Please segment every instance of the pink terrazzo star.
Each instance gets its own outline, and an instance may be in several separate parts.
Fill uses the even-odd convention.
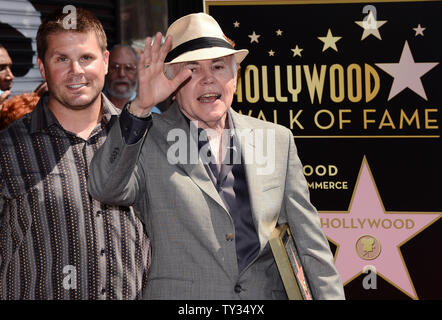
[[[323,230],[327,237],[338,246],[335,256],[335,264],[345,285],[361,274],[366,266],[375,266],[377,274],[414,299],[418,298],[400,250],[400,246],[440,218],[442,213],[402,213],[392,212],[386,213],[366,159],[364,157],[355,190],[347,213],[327,212],[320,212]],[[371,260],[361,259],[356,250],[356,241],[365,234],[380,240],[381,251],[378,257]]]

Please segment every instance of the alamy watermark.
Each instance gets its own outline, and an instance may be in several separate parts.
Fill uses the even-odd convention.
[[[67,5],[63,7],[63,13],[67,13],[69,14],[65,16],[63,20],[63,28],[66,29],[77,29],[77,16],[76,7],[72,5]]]
[[[176,128],[169,131],[167,137],[167,141],[172,143],[167,152],[167,159],[170,164],[198,164],[200,160],[205,164],[253,164],[256,166],[258,175],[266,175],[274,173],[276,156],[275,151],[275,129],[247,129],[243,130],[235,129],[233,137],[231,130],[222,130],[221,134],[210,128],[203,131],[198,130],[197,121],[192,123],[188,132],[182,129]],[[215,157],[218,153],[211,149],[211,145],[209,141],[214,141],[211,139],[218,139],[225,142],[221,146],[221,157]]]
[[[371,5],[365,5],[363,8],[362,12],[367,15],[364,17],[363,22],[363,28],[367,30],[377,30],[378,26],[377,25],[377,11],[375,6]]]
[[[376,289],[377,289],[377,277],[376,268],[372,265],[368,265],[366,266],[365,266],[362,272],[366,274],[367,274],[363,279],[362,285],[365,290]]]
[[[77,271],[75,266],[71,265],[65,265],[63,269],[63,274],[65,275],[63,279],[63,288],[66,290],[73,290],[77,289]]]

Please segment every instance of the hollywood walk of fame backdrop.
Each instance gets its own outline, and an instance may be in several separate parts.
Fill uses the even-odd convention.
[[[440,250],[442,243],[442,198],[440,194],[442,177],[441,109],[442,103],[442,76],[441,1],[372,1],[368,2],[338,1],[205,1],[205,10],[219,22],[225,33],[235,44],[235,48],[245,48],[251,51],[241,65],[238,88],[233,107],[239,112],[286,126],[292,130],[308,183],[312,201],[319,211],[324,232],[328,238],[349,299],[442,299],[442,279],[438,272],[442,265]]]

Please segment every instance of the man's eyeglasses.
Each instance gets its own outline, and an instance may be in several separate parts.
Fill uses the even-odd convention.
[[[113,64],[109,65],[109,73],[120,72],[121,68],[125,73],[129,73],[133,74],[136,73],[137,69],[137,66],[130,64]]]

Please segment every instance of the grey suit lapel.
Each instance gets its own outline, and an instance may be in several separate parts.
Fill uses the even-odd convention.
[[[274,227],[273,223],[269,223],[263,219],[265,213],[262,201],[263,191],[263,186],[265,186],[266,176],[257,174],[259,166],[258,165],[255,157],[257,152],[255,143],[257,143],[255,134],[256,129],[252,127],[245,117],[242,117],[237,113],[231,109],[230,112],[235,128],[236,133],[237,143],[239,142],[243,159],[245,166],[246,177],[249,190],[250,204],[255,225],[255,227],[258,233],[260,244],[260,250],[262,251],[266,245]]]
[[[183,162],[177,162],[176,165],[187,173],[187,174],[198,187],[228,212],[228,211],[211,180],[204,166],[195,153],[198,149],[197,145],[191,146],[191,141],[189,125],[180,111],[176,102],[175,101],[162,116],[154,117],[154,125],[157,129],[160,135],[156,140],[158,144],[163,151],[167,155],[169,148],[175,148],[178,146],[176,141],[167,141],[166,138],[172,130],[180,130],[186,140],[185,147],[187,157],[187,161]],[[194,154],[190,155],[192,151]]]
[[[230,114],[235,127],[237,141],[241,147],[241,152],[245,166],[248,187],[249,189],[250,203],[255,227],[258,233],[260,244],[260,250],[262,251],[266,245],[275,225],[272,221],[268,221],[263,217],[266,213],[262,201],[262,188],[266,183],[266,176],[257,174],[259,167],[255,158],[256,149],[255,144],[255,130],[249,123],[246,117],[242,117],[230,108]],[[186,151],[188,156],[190,152],[189,137],[189,126],[186,120],[180,111],[178,106],[175,102],[164,114],[158,117],[154,116],[154,126],[156,127],[159,135],[155,140],[165,154],[176,142],[165,139],[172,129],[178,129],[185,133],[187,150]],[[218,204],[228,213],[224,203],[219,195],[204,166],[199,160],[197,163],[177,163],[176,165],[186,172],[186,173],[198,187]]]

